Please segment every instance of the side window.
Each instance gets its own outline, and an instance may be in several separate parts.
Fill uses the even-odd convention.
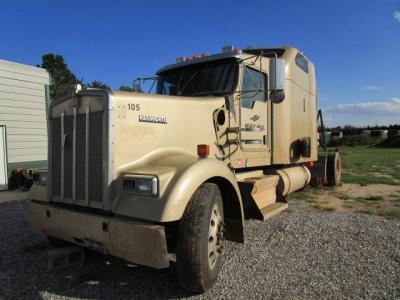
[[[242,107],[253,109],[255,101],[260,101],[265,102],[267,97],[266,96],[266,74],[251,68],[245,66],[244,68],[242,88],[242,99],[241,103]]]
[[[307,59],[302,55],[303,54],[297,53],[295,60],[297,66],[303,70],[304,72],[308,74],[308,63]]]

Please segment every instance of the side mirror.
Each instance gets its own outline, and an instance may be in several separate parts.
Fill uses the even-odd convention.
[[[286,65],[284,59],[271,58],[269,68],[269,79],[270,99],[275,103],[281,103],[285,98],[286,79],[285,74],[285,69]]]

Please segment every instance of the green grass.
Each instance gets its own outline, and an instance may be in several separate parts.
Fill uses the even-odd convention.
[[[349,208],[350,208],[350,209],[354,207],[354,206],[348,203],[346,203],[342,205],[344,206],[342,207]]]
[[[375,205],[380,202],[383,202],[385,200],[384,197],[380,196],[370,196],[368,197],[360,197],[356,198],[356,200],[366,205]]]
[[[375,177],[368,175],[358,175],[342,174],[342,182],[345,183],[354,183],[363,185],[374,184],[383,184],[394,185],[398,185],[399,183],[389,178],[381,177]]]
[[[342,182],[347,183],[356,183],[364,185],[373,184],[381,184],[400,185],[400,148],[386,148],[364,147],[343,147],[338,149],[341,155],[342,164],[345,171],[342,175]],[[390,176],[388,177],[382,177],[384,176]]]
[[[384,201],[384,197],[380,196],[370,196],[362,198],[367,201]]]
[[[313,207],[313,208],[325,211],[335,211],[335,208],[331,207],[327,207],[316,204],[311,206]]]
[[[341,155],[343,168],[342,183],[354,183],[362,185],[377,184],[387,184],[400,186],[400,148],[351,147],[343,147],[338,149]],[[400,192],[395,192],[387,197],[388,202],[385,202],[385,197],[378,194],[365,197],[356,197],[348,193],[328,189],[336,197],[342,201],[342,207],[347,208],[353,211],[392,218],[400,220]],[[291,198],[308,202],[313,208],[325,211],[336,210],[319,197],[321,190],[308,187],[289,196]],[[331,147],[328,151],[335,150]],[[321,150],[321,154],[327,153]]]

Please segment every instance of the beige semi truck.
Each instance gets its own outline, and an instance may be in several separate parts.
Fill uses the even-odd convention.
[[[337,152],[324,157],[318,157],[316,83],[314,65],[302,52],[292,47],[238,49],[224,46],[223,52],[215,55],[204,54],[180,59],[158,71],[156,94],[77,88],[73,95],[53,102],[49,110],[48,170],[39,170],[34,174],[35,182],[30,192],[27,208],[27,218],[32,226],[53,241],[62,240],[104,253],[122,258],[130,262],[155,268],[168,268],[172,253],[176,253],[176,265],[178,280],[182,287],[193,292],[204,292],[214,283],[221,267],[224,241],[244,242],[244,220],[248,218],[267,219],[288,207],[285,196],[306,186],[311,181],[334,185],[340,182],[340,158]]]

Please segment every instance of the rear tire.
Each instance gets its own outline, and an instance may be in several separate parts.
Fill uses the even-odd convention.
[[[330,186],[337,186],[340,184],[341,180],[342,166],[339,152],[336,152],[328,154],[327,161],[326,171],[327,179],[327,184]]]
[[[192,197],[188,204],[178,227],[176,255],[177,259],[177,274],[179,284],[187,291],[198,293],[202,293],[211,287],[216,280],[222,263],[221,259],[223,240],[224,222],[222,197],[217,185],[210,183],[205,183],[199,187]]]

